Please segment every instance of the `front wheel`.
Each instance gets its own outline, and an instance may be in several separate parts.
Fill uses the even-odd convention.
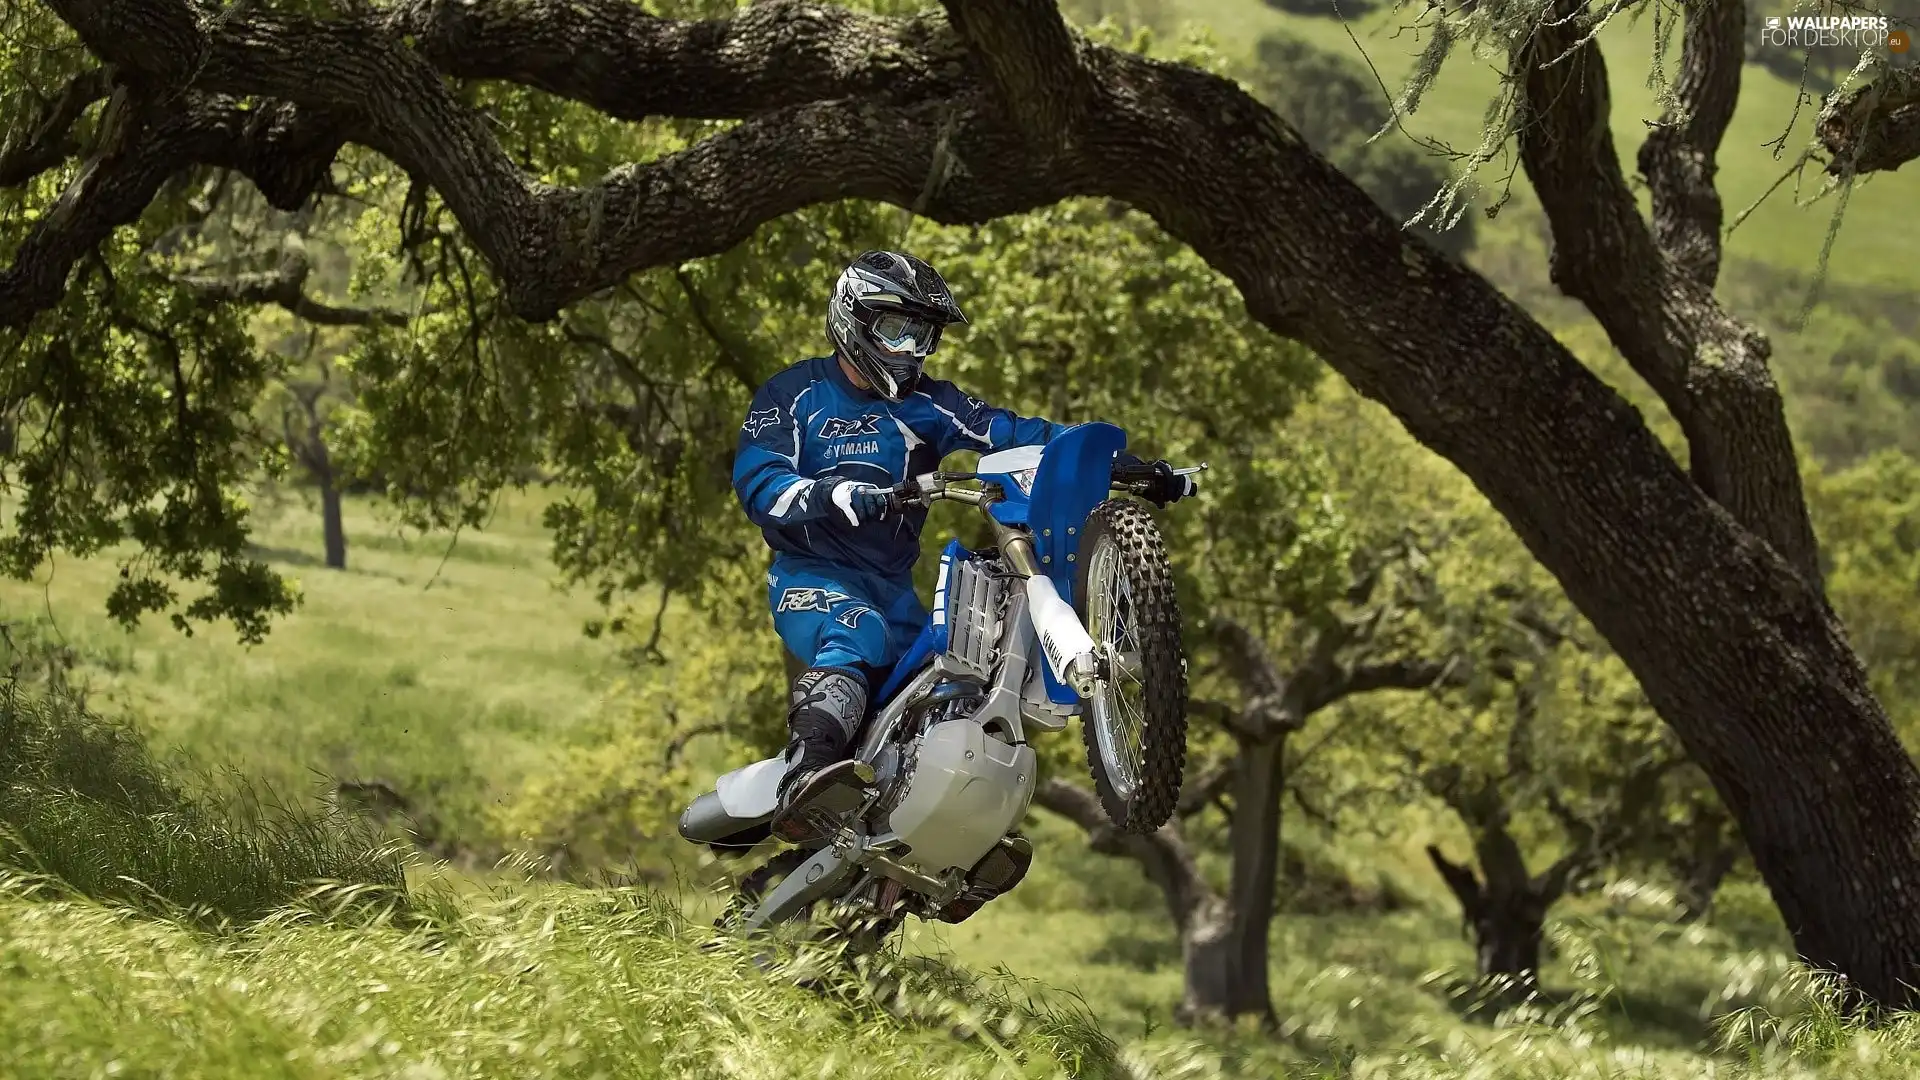
[[[1075,608],[1094,643],[1101,667],[1082,716],[1082,731],[1095,790],[1109,819],[1124,833],[1150,833],[1172,818],[1181,787],[1186,751],[1187,693],[1179,611],[1165,545],[1145,504],[1129,499],[1110,499],[1095,508],[1086,521],[1078,546]]]

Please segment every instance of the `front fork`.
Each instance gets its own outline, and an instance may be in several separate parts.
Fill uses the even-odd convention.
[[[1098,672],[1096,645],[1075,611],[1058,593],[1050,577],[1041,570],[1035,554],[1032,538],[1028,533],[1003,525],[989,516],[997,532],[1000,548],[1010,567],[1023,578],[1032,621],[1046,660],[1056,679],[1075,690],[1083,699],[1091,697],[1094,691]]]

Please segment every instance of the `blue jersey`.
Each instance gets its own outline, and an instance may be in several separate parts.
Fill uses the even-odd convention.
[[[894,580],[908,574],[917,558],[927,509],[913,506],[882,521],[852,526],[823,499],[809,498],[817,480],[838,476],[886,487],[935,469],[940,461],[955,450],[988,451],[1047,442],[1065,427],[983,404],[946,381],[922,377],[915,392],[896,404],[854,386],[833,356],[803,360],[771,378],[756,392],[739,439],[732,477],[737,496],[773,551],[811,557]]]

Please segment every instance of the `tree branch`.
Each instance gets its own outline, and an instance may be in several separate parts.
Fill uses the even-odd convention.
[[[581,102],[617,119],[638,120],[664,115],[702,119],[738,119],[786,109],[796,104],[857,98],[883,104],[921,102],[960,94],[970,89],[979,66],[940,15],[891,20],[812,0],[765,0],[718,20],[660,19],[627,0],[518,0],[512,3],[405,0],[379,29],[394,35],[412,35],[419,53],[441,72],[454,78],[504,80]]]
[[[1562,291],[1586,304],[1622,355],[1664,401],[1687,437],[1693,480],[1747,528],[1767,541],[1817,589],[1821,580],[1815,541],[1779,392],[1766,364],[1771,348],[1763,335],[1725,313],[1711,293],[1719,259],[1720,202],[1712,187],[1713,159],[1738,92],[1744,11],[1742,0],[1707,0],[1689,7],[1678,92],[1685,119],[1669,114],[1650,138],[1640,160],[1655,194],[1655,229],[1643,221],[1613,146],[1607,72],[1597,40],[1589,38],[1582,0],[1556,0],[1515,55],[1525,86],[1525,115],[1520,137],[1522,159],[1553,229],[1552,278]]]
[[[211,301],[253,304],[273,304],[308,322],[325,326],[360,326],[379,325],[403,327],[410,321],[407,312],[389,309],[338,307],[310,297],[304,292],[304,283],[310,272],[310,266],[304,254],[297,249],[289,249],[275,271],[242,275],[229,279],[185,278],[180,281],[198,296]]]
[[[1032,802],[1074,823],[1088,833],[1090,846],[1100,853],[1134,858],[1162,890],[1176,925],[1185,927],[1201,906],[1214,901],[1217,896],[1200,871],[1193,854],[1172,822],[1149,834],[1122,834],[1113,828],[1092,791],[1055,777],[1036,786]]]
[[[1067,25],[1055,0],[943,0],[950,23],[985,67],[1004,104],[1038,153],[1064,148],[1078,134],[1096,88],[1080,58],[1078,36]]]
[[[1461,906],[1465,922],[1470,926],[1480,912],[1482,892],[1480,882],[1470,866],[1454,863],[1447,859],[1437,845],[1427,845],[1425,849],[1428,857],[1456,897]]]
[[[1281,673],[1264,642],[1240,621],[1216,614],[1208,623],[1208,629],[1218,646],[1227,669],[1240,688],[1245,703],[1227,726],[1238,736],[1257,742],[1263,742],[1300,728],[1305,716],[1292,706],[1291,679]],[[1301,667],[1311,666],[1311,658]],[[1322,634],[1323,641],[1330,631]]]
[[[709,314],[705,301],[682,268],[676,267],[673,276],[687,300],[696,322],[714,343],[720,355],[722,365],[750,395],[759,387],[759,380],[750,364],[741,356],[727,336],[723,334]]]
[[[21,137],[0,147],[0,188],[17,186],[54,167],[79,151],[79,147],[70,130],[90,105],[107,97],[112,86],[105,69],[95,68],[73,76],[50,102],[45,103],[38,116],[20,126]]]
[[[1675,108],[1652,129],[1639,151],[1639,166],[1651,189],[1654,237],[1677,272],[1711,290],[1721,263],[1722,202],[1714,183],[1717,152],[1736,107],[1745,57],[1744,26],[1746,10],[1743,0],[1705,0],[1687,5],[1681,67],[1672,89]]]
[[[1202,810],[1231,787],[1234,776],[1233,768],[1222,765],[1214,768],[1200,778],[1188,780],[1182,787],[1177,803],[1176,816],[1182,818],[1188,817]]]
[[[1895,170],[1920,155],[1920,69],[1891,69],[1874,82],[1850,91],[1822,110],[1815,132],[1830,156],[1826,171],[1843,176]]]
[[[343,141],[343,126],[317,112],[285,104],[248,105],[229,98],[206,96],[157,111],[150,122],[118,140],[109,141],[84,166],[15,251],[12,265],[0,272],[0,327],[22,327],[39,311],[59,301],[72,267],[115,229],[137,219],[167,178],[196,163],[232,168],[251,178],[274,207],[296,209],[314,190]]]
[[[1387,661],[1365,662],[1343,671],[1340,676],[1332,680],[1307,702],[1306,714],[1310,715],[1346,697],[1391,689],[1417,690],[1430,688],[1457,678],[1459,665],[1450,661],[1446,662],[1418,659],[1397,659]]]
[[[1578,848],[1564,854],[1531,882],[1529,888],[1544,904],[1550,905],[1566,893],[1576,880],[1594,871],[1599,855],[1591,849]]]

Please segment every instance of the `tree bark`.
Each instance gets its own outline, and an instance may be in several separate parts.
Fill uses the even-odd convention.
[[[1061,30],[1058,9],[1043,0],[950,0],[960,34],[930,18],[891,20],[776,0],[710,23],[664,21],[617,0],[405,5],[385,15],[332,20],[245,9],[202,21],[183,0],[49,0],[96,56],[143,89],[108,106],[111,133],[0,271],[0,327],[19,327],[60,298],[72,267],[115,229],[135,219],[167,178],[196,162],[239,169],[278,207],[310,197],[348,138],[387,156],[437,192],[492,268],[513,311],[538,320],[641,269],[725,251],[775,216],[830,199],[884,199],[945,223],[977,222],[1082,195],[1112,196],[1143,210],[1236,283],[1257,321],[1306,345],[1472,479],[1627,663],[1733,812],[1803,957],[1889,1005],[1920,1002],[1920,783],[1816,582],[1795,569],[1807,565],[1764,387],[1751,379],[1725,403],[1694,402],[1698,430],[1714,428],[1690,478],[1632,410],[1548,332],[1478,275],[1401,230],[1354,184],[1227,78],[1098,46]],[[539,183],[514,165],[483,116],[456,98],[445,76],[506,78],[581,101],[623,119],[669,114],[743,120],[688,149],[572,189]],[[1711,350],[1671,348],[1664,321],[1648,339],[1652,359],[1712,360]],[[1757,415],[1758,470],[1743,473],[1737,418]],[[1757,347],[1730,354],[1750,374]],[[1685,378],[1655,385],[1690,394]]]
[[[1828,172],[1845,177],[1873,172],[1894,170],[1920,155],[1920,72],[1907,68],[1889,70],[1877,80],[1851,90],[1823,110],[1815,130],[1830,155]]]

